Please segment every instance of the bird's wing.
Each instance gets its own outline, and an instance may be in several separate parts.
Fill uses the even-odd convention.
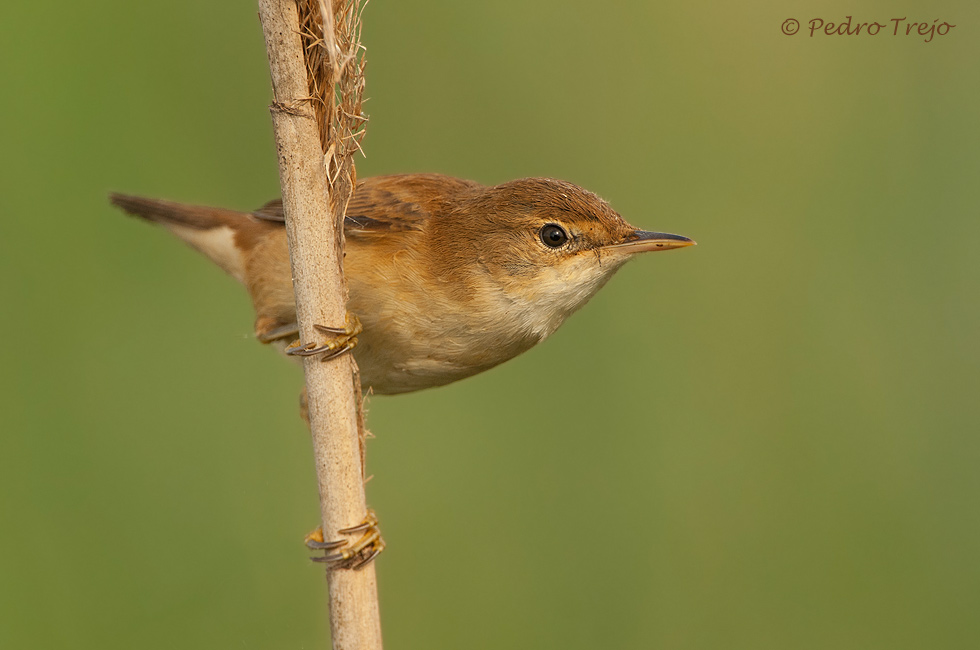
[[[373,177],[360,181],[348,205],[344,228],[346,236],[355,238],[401,231],[421,231],[423,222],[430,217],[446,211],[446,200],[462,192],[483,187],[477,183],[434,174],[405,175]],[[250,214],[261,220],[284,223],[285,219],[282,201],[276,198]]]
[[[358,194],[349,204],[344,226],[345,236],[354,237],[376,234],[420,229],[420,222],[427,216],[418,204],[399,201],[384,191],[363,192],[359,189]],[[285,216],[281,199],[274,199],[250,214],[259,219],[270,222],[285,223]],[[363,195],[370,194],[369,198]]]

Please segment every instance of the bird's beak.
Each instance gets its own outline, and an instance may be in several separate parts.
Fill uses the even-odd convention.
[[[636,253],[650,251],[661,251],[697,245],[694,240],[679,235],[657,232],[637,230],[627,237],[624,242],[603,247],[607,250],[624,253]]]

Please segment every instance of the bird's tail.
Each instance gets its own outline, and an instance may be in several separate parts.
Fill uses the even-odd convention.
[[[244,282],[245,260],[243,253],[242,231],[256,222],[245,213],[224,209],[182,204],[169,201],[112,193],[109,198],[112,203],[128,213],[162,225],[191,246],[205,255],[238,280]]]

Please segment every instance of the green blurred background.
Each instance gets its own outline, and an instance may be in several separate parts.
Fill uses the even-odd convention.
[[[565,178],[600,193],[634,224],[694,236],[700,247],[634,262],[547,343],[498,369],[451,386],[370,403],[369,500],[381,515],[389,549],[378,561],[385,638],[388,648],[957,649],[980,645],[980,262],[979,4],[972,2],[659,3],[510,0],[495,3],[371,1],[365,15],[370,123],[359,174],[436,171],[492,183],[534,174]],[[0,158],[0,285],[4,303],[0,418],[0,648],[326,648],[324,581],[300,542],[318,518],[310,446],[297,412],[300,371],[254,341],[250,306],[243,289],[163,232],[123,216],[105,203],[110,189],[249,210],[278,194],[267,65],[254,2],[6,2],[0,12],[3,154]],[[957,24],[946,37],[810,37],[780,33],[785,18],[840,20],[851,13],[858,22],[900,17]]]

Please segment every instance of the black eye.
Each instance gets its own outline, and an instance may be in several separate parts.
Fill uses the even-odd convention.
[[[565,244],[568,240],[568,236],[564,229],[557,225],[553,224],[547,224],[540,230],[540,240],[547,246],[553,248],[558,248]]]

